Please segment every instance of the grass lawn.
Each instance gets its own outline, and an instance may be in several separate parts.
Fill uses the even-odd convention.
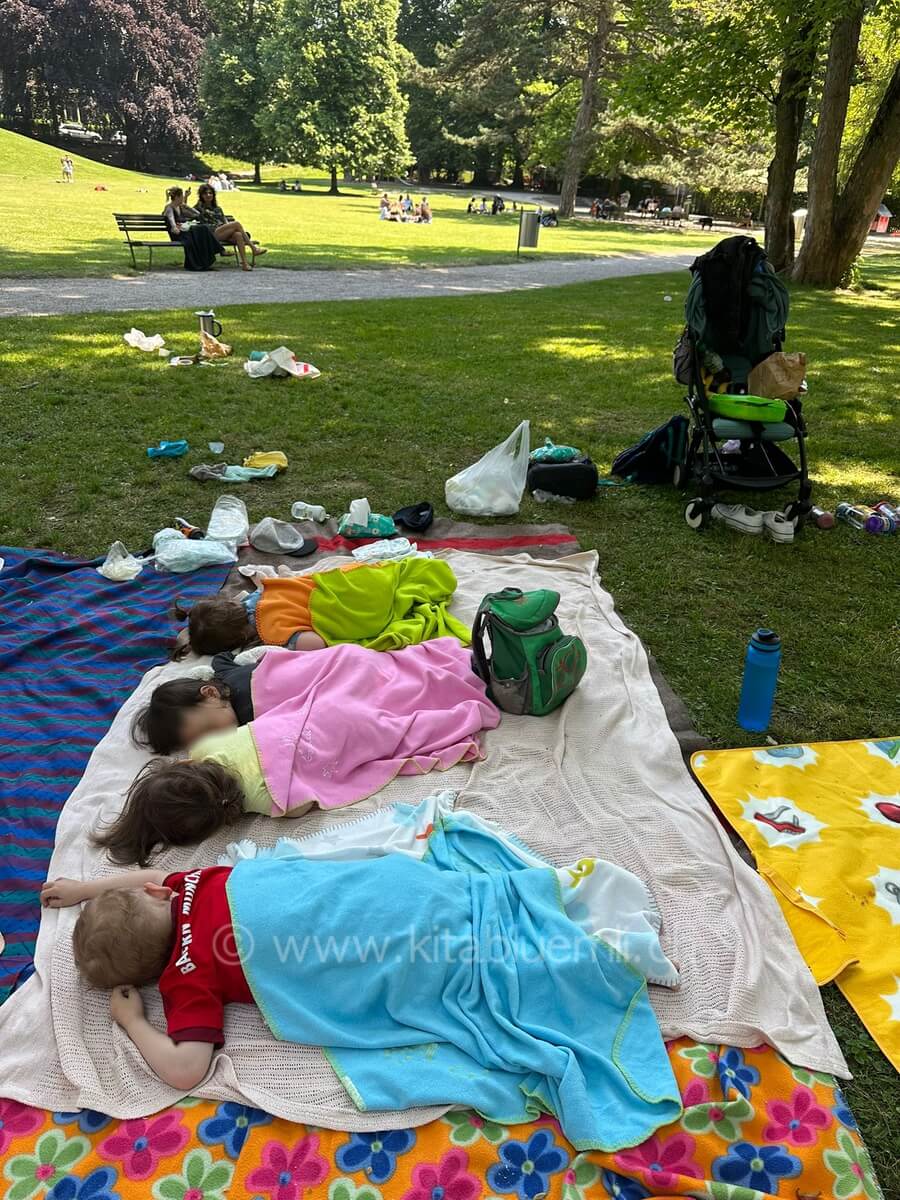
[[[247,381],[237,357],[222,367],[177,369],[123,345],[122,334],[131,324],[166,335],[173,349],[194,350],[194,318],[186,312],[8,320],[7,357],[0,371],[0,516],[6,542],[94,555],[118,537],[136,551],[177,514],[202,523],[223,487],[189,480],[187,467],[208,459],[207,440],[225,441],[227,462],[236,462],[253,450],[283,449],[291,464],[283,478],[239,488],[253,518],[289,515],[290,501],[303,497],[340,514],[350,499],[366,494],[378,512],[427,498],[443,513],[443,480],[501,439],[523,417],[531,418],[535,443],[546,435],[581,446],[606,470],[615,454],[680,407],[680,392],[669,371],[688,276],[683,272],[528,293],[426,300],[237,307],[221,311],[225,337],[239,354],[284,343],[323,370],[315,382]],[[603,488],[596,500],[569,507],[523,502],[520,521],[567,521],[585,548],[598,548],[602,575],[627,623],[640,634],[688,705],[698,728],[722,745],[747,744],[735,721],[744,645],[754,627],[770,624],[782,634],[785,658],[771,734],[780,741],[866,737],[900,732],[897,679],[900,538],[873,537],[842,526],[828,533],[810,529],[791,547],[714,528],[698,535],[682,521],[683,497],[668,488]],[[806,350],[810,365],[809,445],[816,500],[831,509],[840,499],[900,495],[898,437],[900,257],[886,254],[865,264],[871,290],[861,295],[794,292],[788,348]],[[899,1177],[900,1115],[895,1074],[832,988],[829,1011],[858,1079],[847,1089],[885,1184]],[[158,439],[186,437],[193,448],[184,460],[150,461],[144,449]]]
[[[327,181],[303,172],[304,193],[278,193],[277,183],[282,174],[276,167],[267,171],[264,186],[242,185],[240,191],[222,195],[223,207],[272,250],[260,266],[328,268],[473,264],[508,261],[515,253],[518,217],[510,211],[493,218],[466,215],[467,194],[456,192],[431,194],[435,223],[425,226],[378,221],[377,194],[367,187],[342,184],[343,196],[326,195]],[[59,149],[0,129],[0,202],[8,229],[15,230],[0,254],[0,276],[75,276],[132,273],[130,256],[112,217],[113,212],[162,212],[166,188],[178,180],[129,172],[74,155],[75,181],[71,186],[60,183]],[[605,255],[641,251],[708,250],[722,234],[618,223],[592,223],[580,218],[540,232],[539,256]],[[157,253],[153,270],[168,262],[172,269],[181,269],[181,253]],[[295,168],[283,171],[289,182],[299,176]],[[137,252],[142,268],[146,265],[147,251]]]

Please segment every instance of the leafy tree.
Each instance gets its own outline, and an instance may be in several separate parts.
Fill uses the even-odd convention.
[[[443,47],[450,47],[459,36],[458,4],[453,0],[400,0],[397,39],[410,55],[401,79],[401,86],[408,103],[406,129],[419,180],[426,183],[436,171],[443,171],[452,176],[461,169],[465,161],[465,152],[448,137],[446,127],[448,98],[434,71]]]
[[[792,275],[798,281],[829,287],[838,286],[862,248],[872,219],[900,159],[900,59],[896,57],[868,121],[855,115],[852,144],[848,146],[842,163],[842,150],[867,6],[863,0],[850,0],[831,27],[825,76],[808,176],[808,215],[804,239]]]
[[[404,128],[407,103],[398,85],[406,54],[396,41],[398,0],[285,0],[281,18],[272,34],[263,43],[261,54],[270,83],[270,101],[259,122],[266,136],[285,158],[327,166],[331,175],[331,193],[337,194],[337,171],[342,167],[365,173],[378,170],[394,174],[404,170],[409,160],[409,147]]]
[[[214,0],[207,6],[215,25],[215,33],[208,39],[204,49],[200,84],[202,141],[204,149],[248,160],[254,164],[255,182],[260,183],[260,163],[272,159],[275,148],[267,136],[262,118],[268,101],[270,84],[260,52],[261,41],[275,28],[280,12],[280,0],[241,0],[236,4],[229,0]]]
[[[0,42],[0,116],[7,123],[29,134],[33,131],[35,115],[34,102],[39,89],[44,93],[42,74],[45,45],[51,33],[47,12],[28,0],[0,0],[0,28],[3,32]]]

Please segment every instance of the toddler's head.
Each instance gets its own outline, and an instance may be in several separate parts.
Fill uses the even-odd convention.
[[[136,742],[151,749],[155,754],[170,755],[208,734],[237,726],[237,718],[229,699],[229,687],[222,682],[214,679],[185,678],[168,681],[154,689],[149,704],[137,714],[131,731]]]
[[[87,902],[78,918],[73,935],[73,947],[76,966],[90,986],[109,989],[126,984],[138,986],[157,981],[166,966],[172,950],[173,926],[169,889],[150,885],[146,888],[118,889],[102,893]]]
[[[197,843],[226,826],[234,823],[243,815],[244,794],[238,779],[224,767],[212,761],[188,761],[177,762],[151,762],[136,777],[129,790],[122,811],[108,827],[94,837],[95,844],[107,850],[111,860],[121,864],[136,864],[144,868],[153,854],[168,847]]]
[[[249,621],[247,611],[241,600],[218,594],[198,601],[187,611],[176,605],[174,614],[180,619],[188,619],[188,640],[191,650],[198,655],[210,655],[239,648],[254,636],[255,631]]]

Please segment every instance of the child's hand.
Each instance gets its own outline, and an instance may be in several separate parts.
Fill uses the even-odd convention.
[[[128,985],[123,985],[113,989],[110,1001],[110,1010],[113,1020],[124,1029],[127,1030],[130,1024],[144,1016],[144,1006],[139,990],[135,987]]]
[[[42,886],[40,896],[42,906],[52,908],[68,907],[79,903],[86,897],[84,881],[62,878],[58,878],[53,880],[47,880]]]

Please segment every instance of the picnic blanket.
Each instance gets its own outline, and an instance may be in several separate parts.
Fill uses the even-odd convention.
[[[900,737],[873,741],[831,742],[702,753],[693,756],[693,770],[716,804],[754,854],[761,874],[769,882],[801,951],[818,983],[835,981],[889,1060],[900,1069]]]
[[[51,856],[58,813],[84,771],[92,750],[145,670],[166,659],[175,629],[167,612],[177,596],[190,600],[218,589],[226,574],[223,568],[209,568],[186,577],[145,571],[133,581],[116,584],[96,572],[97,563],[46,552],[2,547],[5,566],[0,577],[0,901],[0,933],[7,943],[0,957],[0,1002],[30,967],[41,916],[37,896]]]
[[[515,1126],[488,1121],[469,1110],[452,1111],[422,1127],[349,1133],[294,1124],[244,1104],[189,1098],[153,1117],[121,1121],[91,1110],[48,1112],[0,1099],[0,1196],[12,1200],[114,1200],[434,1200],[489,1200],[492,1196],[526,1200],[644,1200],[652,1196],[684,1196],[715,1200],[765,1200],[769,1197],[880,1200],[881,1194],[870,1158],[845,1099],[833,1078],[792,1067],[766,1045],[744,1050],[678,1039],[667,1047],[684,1106],[683,1115],[636,1148],[615,1152],[575,1151],[551,1117]]]
[[[767,1040],[805,1068],[847,1075],[846,1065],[826,1020],[817,990],[766,884],[733,853],[724,830],[686,769],[667,723],[639,639],[623,625],[597,577],[596,553],[551,561],[444,551],[459,582],[453,610],[463,620],[471,620],[483,593],[507,586],[552,587],[560,592],[559,622],[587,643],[590,668],[578,689],[561,709],[545,718],[505,716],[500,728],[487,734],[485,761],[451,768],[441,783],[459,793],[458,804],[509,830],[556,866],[584,857],[602,857],[633,872],[649,887],[664,918],[663,948],[682,972],[679,989],[651,988],[651,1001],[664,1034],[751,1048]],[[84,989],[71,967],[71,936],[75,912],[45,910],[37,951],[38,973],[0,1009],[0,1086],[7,1096],[59,1110],[90,1107],[125,1115],[172,1103],[178,1094],[160,1083],[110,1022],[106,995]],[[277,1044],[254,1010],[235,1005],[226,1020],[226,1048],[218,1053],[203,1092],[209,1098],[249,1103],[289,1119],[359,1131],[420,1124],[439,1114],[427,1108],[388,1114],[357,1111],[317,1048]],[[173,663],[150,672],[120,712],[60,817],[52,873],[88,876],[111,869],[87,840],[93,826],[121,809],[123,790],[148,756],[132,744],[128,731],[135,711],[158,682],[191,671],[189,663]],[[397,801],[415,803],[434,789],[426,776],[400,778],[354,809],[306,815],[298,827],[307,832]],[[214,860],[235,833],[221,832],[198,849],[172,848],[157,863],[170,871]],[[262,844],[273,844],[286,825],[263,817],[247,820],[243,832]],[[161,1024],[161,1005],[152,991],[147,996],[149,1019]]]

